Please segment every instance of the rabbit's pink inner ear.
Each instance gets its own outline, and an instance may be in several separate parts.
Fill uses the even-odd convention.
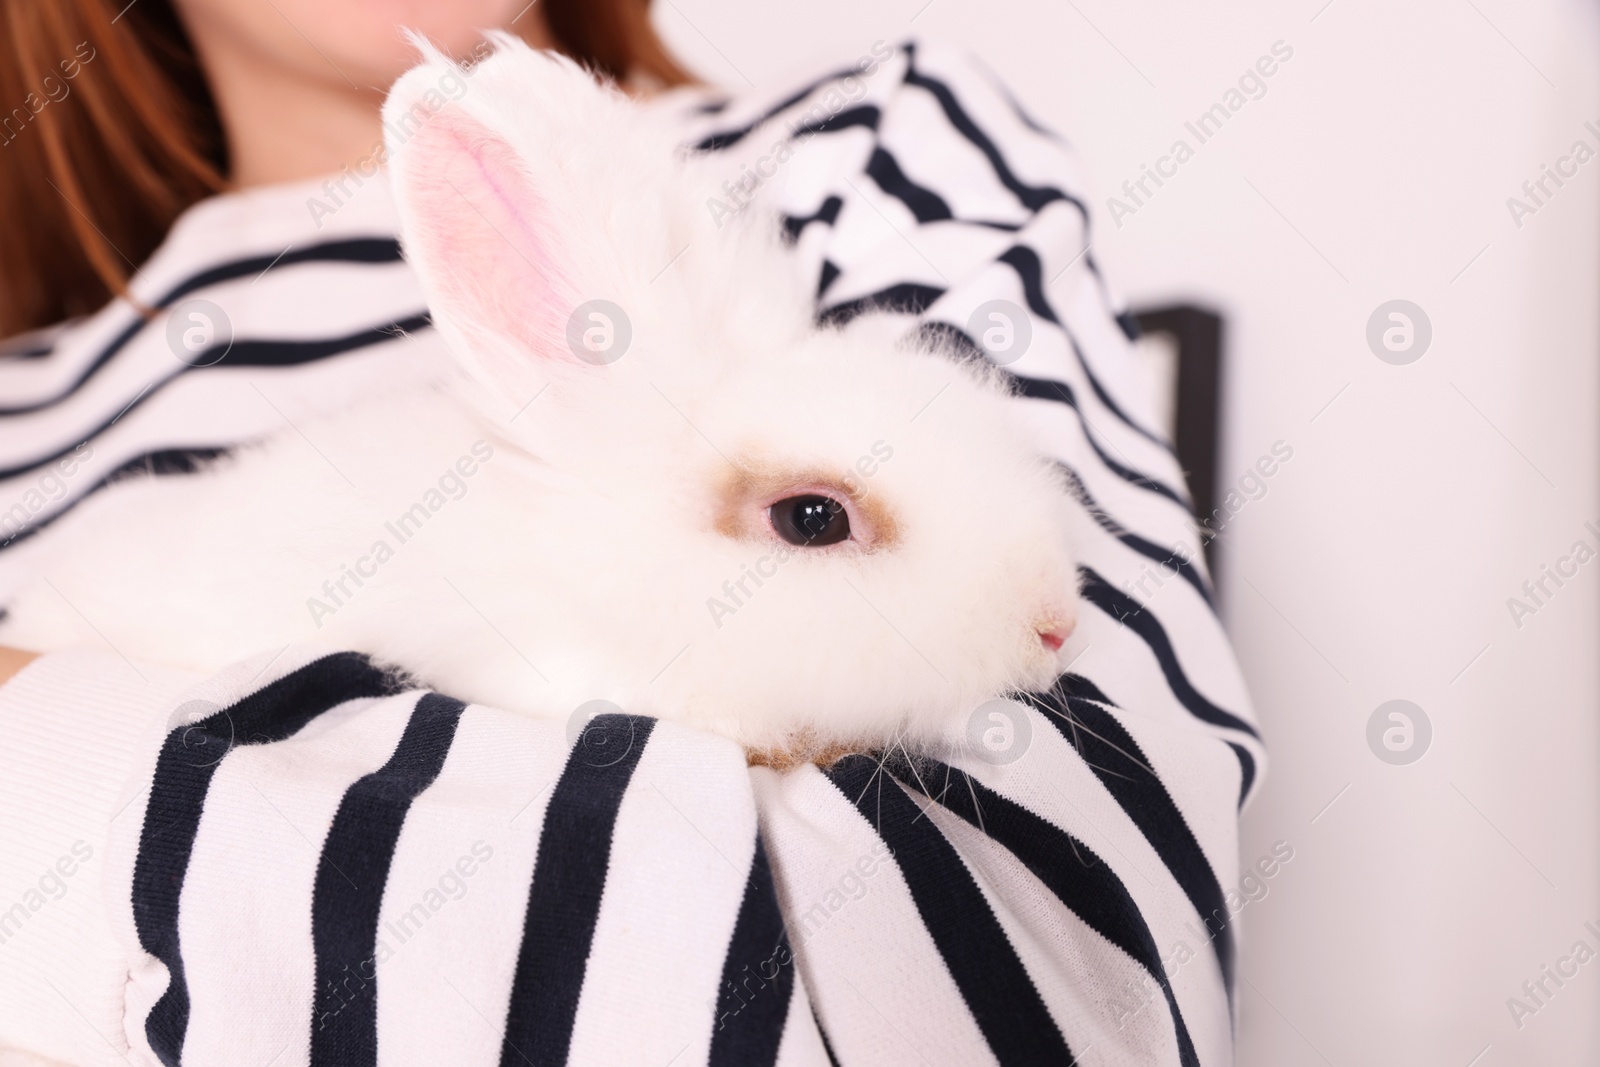
[[[396,170],[397,194],[408,209],[408,254],[429,286],[434,315],[450,317],[451,325],[469,336],[481,336],[484,330],[544,355],[561,335],[556,310],[563,304],[563,282],[546,222],[544,206],[512,146],[457,108],[446,108],[428,121],[401,150],[405,157]]]

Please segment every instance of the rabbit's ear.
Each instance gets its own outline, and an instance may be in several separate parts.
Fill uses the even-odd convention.
[[[536,361],[573,358],[564,340],[572,284],[560,264],[571,262],[545,201],[513,147],[460,107],[446,106],[432,116],[391,159],[391,173],[407,257],[419,274],[436,324],[458,353],[493,383],[519,393]]]

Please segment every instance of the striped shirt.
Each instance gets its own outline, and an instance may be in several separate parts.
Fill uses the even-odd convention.
[[[672,92],[651,104],[683,124],[685,144],[727,160],[728,181],[706,210],[734,215],[759,198],[781,210],[793,251],[814,277],[820,322],[886,309],[914,317],[913,328],[1005,366],[1018,416],[1038,428],[1086,514],[1077,656],[1052,692],[1022,696],[995,718],[996,743],[949,763],[876,754],[784,771],[751,766],[731,741],[625,713],[569,723],[535,720],[405,687],[360,655],[289,647],[203,679],[86,650],[46,655],[0,691],[0,807],[9,853],[0,871],[0,1042],[78,1063],[305,1064],[1226,1064],[1232,1062],[1238,810],[1256,785],[1263,752],[1211,592],[1180,472],[1132,366],[1131,325],[1097,267],[1075,163],[1061,139],[1032,121],[985,70],[954,51],[916,42],[885,46],[798,90],[723,98],[701,90]],[[88,493],[132,491],[130,476],[180,477],[232,448],[389,387],[428,380],[444,361],[414,278],[400,257],[385,179],[348,171],[341,179],[227,194],[191,208],[132,282],[133,292],[162,313],[147,321],[122,300],[87,319],[10,344],[0,375],[0,597],[20,580],[22,547]],[[994,306],[1016,309],[1019,353],[984,336]],[[199,347],[172,337],[201,329]]]

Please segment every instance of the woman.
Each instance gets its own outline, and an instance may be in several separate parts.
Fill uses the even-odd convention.
[[[828,769],[749,770],[722,745],[641,734],[620,761],[586,761],[560,723],[529,723],[393,687],[362,658],[277,649],[210,680],[98,650],[9,655],[0,700],[0,819],[7,828],[0,897],[0,1043],[65,1062],[377,1062],[728,1063],[1067,1063],[1095,1048],[1109,1062],[1215,1064],[1230,1060],[1234,818],[1262,755],[1202,572],[1173,457],[1148,429],[1117,312],[1095,270],[1069,159],[984,73],[934,46],[879,44],[811,86],[726,100],[688,87],[635,2],[505,4],[417,4],[404,19],[468,64],[483,26],[503,26],[616,76],[702,151],[725,153],[729,180],[706,207],[718,219],[764,197],[780,207],[828,322],[886,305],[1008,367],[1019,385],[1018,414],[1043,426],[1102,538],[1086,547],[1080,675],[991,724],[1003,739],[959,767],[928,770],[851,756]],[[90,492],[118,492],[129,473],[178,478],[226,450],[430,369],[439,355],[414,280],[398,254],[382,163],[378,102],[412,57],[390,14],[347,0],[141,0],[120,12],[90,0],[52,6],[4,0],[12,61],[0,172],[9,224],[0,240],[0,332],[19,335],[0,367],[0,522],[7,545],[49,535],[50,521]],[[0,549],[0,594],[18,575]]]

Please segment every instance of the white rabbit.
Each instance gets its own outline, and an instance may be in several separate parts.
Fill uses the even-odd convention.
[[[669,127],[569,62],[501,36],[458,102],[440,102],[435,89],[449,61],[434,52],[396,84],[384,108],[403,245],[422,282],[437,327],[465,372],[375,397],[337,417],[296,427],[192,476],[143,479],[96,495],[23,547],[34,575],[9,605],[0,642],[41,650],[103,639],[126,656],[207,670],[299,640],[363,651],[461,699],[560,718],[591,698],[718,732],[777,764],[863,746],[960,744],[969,712],[998,693],[1051,686],[1078,609],[1069,499],[993,375],[923,348],[888,343],[884,319],[870,315],[841,330],[822,329],[773,216],[752,211],[719,229],[703,205],[725,175],[673,151]]]

